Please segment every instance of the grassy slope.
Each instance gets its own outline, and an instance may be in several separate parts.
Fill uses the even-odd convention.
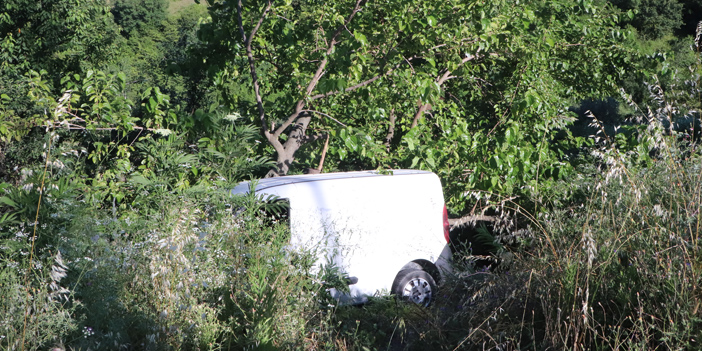
[[[176,13],[182,9],[186,7],[197,3],[193,0],[171,0],[169,4],[169,13],[172,14]],[[198,6],[206,6],[206,5],[205,1],[200,1],[200,5]]]

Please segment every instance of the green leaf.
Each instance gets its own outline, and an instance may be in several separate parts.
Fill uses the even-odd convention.
[[[344,160],[346,157],[348,153],[345,149],[341,148],[340,148],[337,150],[340,160]]]
[[[429,166],[433,169],[437,168],[436,167],[436,164],[434,159],[433,156],[434,155],[428,155],[426,159],[425,160]]]
[[[532,107],[537,104],[538,100],[536,96],[531,92],[527,92],[525,99],[526,102],[528,107]]]
[[[555,43],[554,39],[550,37],[546,37],[545,40],[546,44],[550,47],[554,47]]]
[[[147,186],[152,184],[154,183],[150,180],[141,175],[137,174],[130,177],[130,182],[131,182],[138,185]]]
[[[497,176],[493,176],[490,178],[491,186],[495,190],[500,182],[500,178]]]
[[[411,138],[405,138],[405,140],[407,143],[408,147],[410,151],[414,151],[416,146],[414,140]]]
[[[361,46],[367,46],[368,44],[368,42],[366,36],[359,31],[355,31],[354,34],[355,39],[360,42]]]
[[[10,224],[14,224],[19,222],[17,221],[16,220],[16,216],[17,217],[15,213],[11,213],[7,212],[1,217],[0,218],[0,226]]]
[[[432,16],[428,16],[427,18],[426,16],[427,22],[430,25],[428,26],[434,27],[437,23],[436,18]]]
[[[8,197],[7,196],[4,196],[0,197],[0,203],[5,204],[5,205],[13,208],[17,208],[17,203]]]

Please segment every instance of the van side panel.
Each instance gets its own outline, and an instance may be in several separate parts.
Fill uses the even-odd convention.
[[[403,174],[353,177],[291,183],[269,187],[257,192],[267,194],[273,194],[290,200],[291,247],[303,249],[317,248],[318,263],[333,263],[343,272],[358,279],[357,283],[350,286],[351,296],[337,296],[344,300],[351,299],[353,303],[362,301],[365,297],[389,291],[396,275],[406,263],[420,259],[436,263],[446,246],[443,230],[443,211],[444,201],[440,181],[435,174],[428,172],[416,172],[409,174]]]

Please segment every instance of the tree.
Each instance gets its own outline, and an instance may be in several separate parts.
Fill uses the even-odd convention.
[[[3,157],[4,144],[14,140],[18,140],[37,124],[32,116],[41,112],[28,95],[32,89],[32,79],[26,75],[31,71],[45,71],[46,89],[58,94],[56,87],[60,85],[59,81],[66,76],[78,73],[102,66],[112,58],[115,53],[117,40],[119,34],[104,0],[66,0],[48,1],[6,0],[0,7],[0,93],[0,158]]]
[[[676,0],[611,0],[611,3],[625,11],[631,11],[631,16],[626,20],[622,21],[622,24],[628,24],[633,26],[646,39],[653,40],[661,38],[667,34],[671,34],[683,25],[683,4]]]
[[[130,36],[132,31],[143,29],[143,27],[156,27],[166,20],[168,13],[168,0],[116,0],[111,11],[114,16],[114,20],[121,28],[126,37]]]
[[[454,178],[461,188],[469,188],[481,183],[483,188],[523,185],[525,180],[554,175],[563,164],[545,142],[553,141],[553,131],[564,127],[571,118],[566,111],[569,103],[578,97],[609,94],[626,58],[619,44],[622,34],[614,28],[617,12],[589,1],[540,1],[516,4],[509,1],[476,2],[453,1],[408,3],[400,0],[321,3],[313,1],[284,2],[242,0],[237,3],[216,1],[210,6],[211,23],[203,28],[201,36],[207,41],[208,63],[216,73],[215,81],[230,109],[256,121],[277,156],[277,167],[268,175],[287,174],[301,146],[330,136],[328,156],[351,167],[424,167]],[[481,165],[497,161],[491,169]],[[313,150],[308,157],[319,156]]]
[[[89,71],[102,71],[115,76],[124,75],[125,90],[119,92],[128,99],[136,102],[132,115],[150,120],[150,112],[142,108],[141,100],[149,98],[157,89],[168,95],[175,109],[194,111],[194,104],[187,99],[203,84],[198,81],[194,84],[188,79],[196,74],[180,72],[194,66],[188,57],[189,47],[194,42],[199,18],[204,12],[193,7],[166,19],[168,0],[152,0],[145,2],[122,0],[114,2],[114,8],[110,8],[105,0],[64,0],[44,2],[20,0],[10,0],[0,6],[0,93],[0,143],[8,143],[12,140],[18,140],[40,122],[43,110],[29,96],[36,72],[44,72],[41,79],[51,96],[62,95],[63,81],[72,81],[75,75],[86,76]],[[140,29],[132,32],[129,38],[122,37],[111,11],[119,14],[120,25]],[[205,104],[208,100],[202,97],[198,102]],[[197,67],[192,70],[198,73],[202,69]]]
[[[61,77],[66,73],[79,71],[86,64],[90,68],[107,60],[114,54],[114,42],[118,34],[107,6],[104,0],[68,0],[46,1],[7,0],[0,10],[0,56],[2,60],[0,66],[0,74],[22,74],[31,69],[38,71],[42,69],[49,71],[56,77]]]

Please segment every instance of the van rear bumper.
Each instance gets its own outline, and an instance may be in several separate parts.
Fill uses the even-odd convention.
[[[451,263],[452,259],[452,252],[450,246],[446,244],[439,257],[435,263],[435,265],[441,274],[442,278],[449,274],[453,273],[453,267]]]

